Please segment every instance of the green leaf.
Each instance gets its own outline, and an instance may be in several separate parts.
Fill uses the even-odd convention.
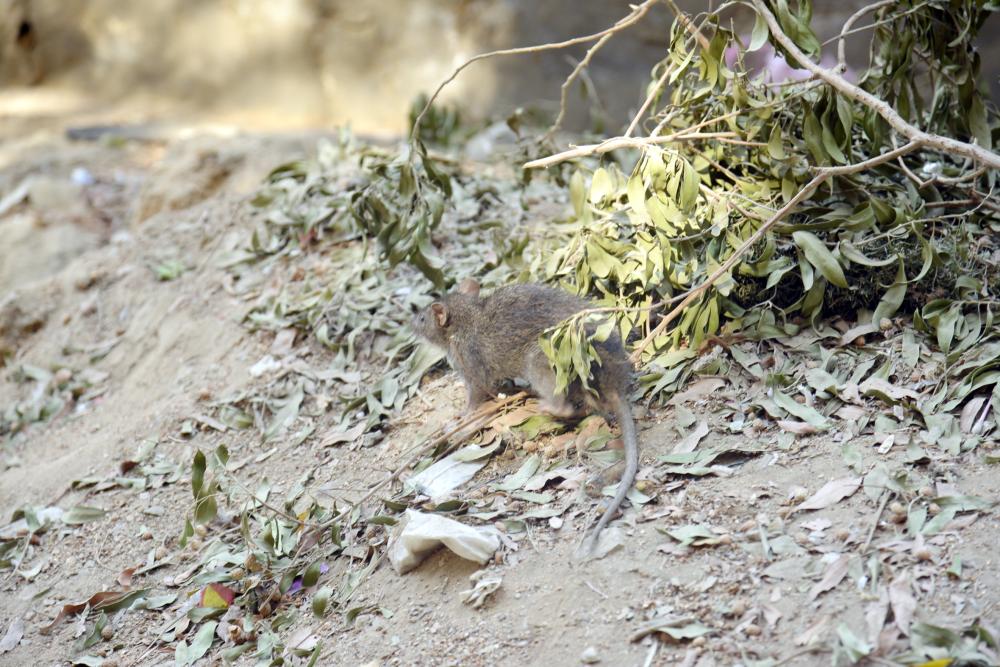
[[[784,410],[799,419],[819,429],[824,429],[827,425],[827,419],[821,414],[813,408],[807,405],[799,403],[792,398],[781,392],[775,391],[773,397],[775,403]]]
[[[304,398],[303,388],[299,384],[290,396],[286,397],[285,402],[263,434],[265,441],[272,439],[284,432],[287,428],[298,416],[301,405]]]
[[[768,38],[769,34],[768,26],[764,18],[759,13],[755,15],[755,20],[750,42],[747,48],[749,52],[757,51],[764,45]]]
[[[204,482],[204,477],[207,463],[205,455],[199,450],[195,454],[192,462],[191,483],[193,496],[197,498],[200,496]]]
[[[597,206],[602,206],[605,202],[613,193],[615,188],[612,178],[609,173],[605,168],[601,167],[595,171],[592,179],[589,198],[591,203]]]
[[[640,171],[637,169],[636,173],[629,178],[627,185],[627,199],[634,213],[644,222],[651,218],[645,206],[646,193],[646,188]]]
[[[898,266],[897,272],[894,283],[889,288],[883,296],[875,310],[872,319],[873,323],[878,324],[884,318],[891,318],[898,310],[901,306],[906,293],[907,285],[903,263],[900,259]]]
[[[328,609],[330,599],[333,592],[332,588],[326,586],[321,588],[314,594],[312,602],[312,610],[315,616],[319,618],[325,617]]]
[[[823,242],[815,235],[810,232],[802,231],[797,231],[792,234],[795,243],[804,253],[806,258],[831,284],[844,288],[849,287],[840,264]]]
[[[212,521],[217,515],[218,510],[217,503],[214,494],[208,493],[195,501],[195,522],[199,524],[206,524]]]
[[[978,145],[989,151],[992,147],[991,132],[987,118],[986,109],[980,95],[973,95],[968,118],[970,132],[976,138]]]
[[[767,146],[768,153],[773,159],[780,160],[786,159],[787,155],[782,144],[781,129],[777,122],[772,128]]]
[[[846,156],[843,154],[832,133],[826,125],[822,125],[821,133],[823,145],[827,153],[836,161],[842,164],[846,164],[847,160]]]
[[[215,637],[215,630],[218,623],[214,621],[208,621],[200,627],[191,644],[188,655],[190,662],[185,664],[191,664],[203,657],[208,651]]]
[[[668,535],[678,541],[683,546],[704,546],[718,544],[721,538],[708,528],[700,524],[684,526],[673,529],[669,529],[665,531]]]
[[[597,276],[601,278],[608,278],[620,263],[594,240],[587,243],[587,262],[592,272]]]
[[[946,353],[950,351],[954,336],[957,322],[961,312],[961,308],[960,304],[953,304],[949,309],[939,316],[936,328],[937,341],[940,349]]]
[[[107,511],[96,507],[78,505],[73,507],[63,515],[62,520],[66,525],[78,525],[102,519],[106,516]]]
[[[806,112],[803,128],[803,138],[816,163],[822,165],[828,163],[828,157],[823,147],[823,138],[822,129],[818,119],[812,111]]]
[[[310,588],[316,585],[320,577],[322,562],[320,561],[315,561],[306,569],[302,576],[302,586],[305,588]]]
[[[837,634],[840,641],[840,646],[847,655],[852,664],[859,661],[872,652],[873,648],[863,640],[853,633],[846,624],[842,623],[837,627]]]
[[[687,211],[691,209],[696,203],[699,190],[700,179],[696,170],[685,161],[683,164],[683,180],[680,192],[679,205],[682,210]]]
[[[541,458],[536,454],[531,454],[524,462],[517,472],[511,475],[503,482],[496,486],[497,489],[503,491],[511,491],[519,489],[533,476],[540,466]]]

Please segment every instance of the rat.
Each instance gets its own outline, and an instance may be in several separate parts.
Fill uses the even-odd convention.
[[[478,282],[467,278],[454,290],[415,315],[411,326],[417,334],[446,351],[451,364],[463,379],[467,394],[467,412],[492,397],[513,380],[524,380],[539,399],[542,409],[557,418],[574,418],[595,412],[616,418],[622,431],[625,454],[625,468],[615,495],[591,534],[587,550],[593,553],[599,535],[619,509],[634,481],[638,467],[638,442],[635,422],[628,399],[632,368],[619,337],[615,332],[603,342],[593,341],[601,361],[591,369],[592,381],[588,381],[597,394],[586,390],[577,378],[563,395],[556,393],[556,375],[538,342],[543,332],[579,312],[594,307],[592,303],[564,291],[540,284],[517,284],[499,287],[487,296],[481,296]]]

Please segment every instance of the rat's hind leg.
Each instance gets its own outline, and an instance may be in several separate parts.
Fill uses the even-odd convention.
[[[467,400],[466,404],[465,413],[467,414],[472,412],[480,405],[493,397],[492,393],[482,386],[467,380],[466,385]]]
[[[580,416],[580,411],[573,403],[567,395],[556,393],[556,375],[549,365],[548,360],[539,349],[535,354],[530,355],[526,365],[525,374],[533,392],[539,397],[541,410],[557,418],[568,419]]]

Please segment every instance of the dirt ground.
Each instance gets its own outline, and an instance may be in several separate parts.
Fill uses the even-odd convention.
[[[247,202],[271,167],[315,150],[316,134],[287,135],[191,131],[114,142],[69,140],[59,130],[47,129],[10,138],[0,150],[0,196],[26,187],[24,197],[0,206],[0,343],[13,353],[0,372],[0,411],[29,399],[36,384],[18,379],[21,366],[73,369],[69,382],[88,373],[82,396],[47,422],[30,424],[0,450],[0,516],[3,524],[22,508],[94,506],[107,512],[95,521],[60,524],[38,535],[16,567],[0,570],[0,639],[20,620],[24,638],[0,653],[2,665],[62,665],[85,653],[118,665],[175,665],[175,644],[157,642],[157,635],[198,586],[183,575],[197,560],[198,549],[178,542],[191,507],[190,464],[194,452],[226,444],[239,481],[251,490],[267,479],[274,494],[291,489],[307,470],[316,470],[309,484],[357,496],[398,464],[405,448],[461,411],[462,388],[452,373],[435,373],[372,447],[320,445],[334,415],[321,416],[315,435],[297,444],[291,437],[266,445],[244,431],[201,429],[183,434],[182,424],[214,398],[237,393],[259,381],[250,369],[282,343],[244,326],[247,296],[229,288],[221,259],[246,241],[250,216]],[[841,420],[824,434],[788,437],[772,425],[737,430],[724,415],[755,388],[746,378],[703,376],[666,408],[640,409],[641,488],[653,501],[623,513],[623,546],[600,560],[578,563],[572,554],[594,513],[594,501],[559,490],[571,502],[559,517],[527,521],[527,532],[510,532],[491,572],[502,575],[501,588],[478,610],[459,599],[480,566],[442,550],[410,574],[399,576],[385,563],[361,583],[351,605],[362,613],[313,616],[308,595],[293,596],[283,606],[289,617],[277,634],[284,638],[316,635],[323,644],[319,665],[826,665],[840,629],[898,652],[918,621],[959,631],[976,623],[996,631],[1000,620],[1000,521],[992,510],[962,514],[923,544],[914,544],[888,508],[860,490],[817,511],[789,511],[829,481],[857,477],[877,463],[908,468],[915,497],[972,496],[1000,499],[1000,479],[984,456],[997,453],[993,440],[964,455],[909,461],[909,451]],[[65,603],[84,601],[98,591],[122,590],[122,572],[152,562],[162,565],[130,578],[128,585],[179,598],[162,609],[111,613],[106,636],[83,651],[77,644],[89,627],[72,617],[41,634]],[[674,476],[662,460],[690,430],[677,420],[690,415],[708,424],[712,445],[755,450],[704,476]],[[485,485],[518,469],[528,452],[510,447],[478,473],[473,485]],[[101,483],[124,475],[140,449],[159,467],[142,488]],[[643,628],[655,617],[662,626],[703,625],[708,634],[678,639]],[[708,544],[687,546],[666,533],[694,524],[710,528]],[[197,536],[200,548],[235,529],[220,518]],[[331,352],[305,342],[303,358],[316,369],[329,362]],[[174,261],[185,266],[178,278],[163,281],[156,270]],[[199,664],[221,664],[219,639]],[[309,658],[287,653],[287,664],[306,664]],[[570,455],[565,464],[579,472],[585,465]],[[861,460],[844,460],[848,441]],[[260,277],[263,284],[287,279],[280,274]],[[236,664],[257,664],[248,652]]]

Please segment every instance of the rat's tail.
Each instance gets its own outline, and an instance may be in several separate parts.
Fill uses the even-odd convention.
[[[593,554],[600,534],[617,512],[634,482],[638,469],[638,443],[636,425],[626,396],[620,391],[615,391],[613,395],[605,396],[613,406],[616,417],[621,429],[625,453],[625,468],[615,496],[598,522],[587,542],[585,554]]]

